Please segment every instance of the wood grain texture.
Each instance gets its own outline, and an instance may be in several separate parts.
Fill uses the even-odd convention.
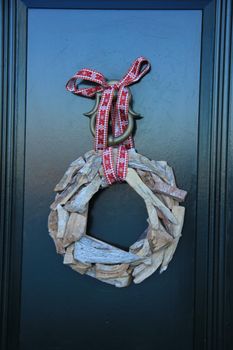
[[[111,264],[128,263],[136,261],[140,259],[138,256],[129,252],[126,252],[111,245],[98,240],[91,237],[85,236],[80,239],[75,245],[75,249],[74,254],[75,259],[84,263],[94,263]]]
[[[87,210],[87,206],[90,200],[93,196],[99,189],[101,184],[101,179],[99,175],[96,175],[92,182],[91,182],[86,186],[81,189],[70,201],[70,202],[65,205],[65,209],[71,212],[77,212],[82,213]]]
[[[128,168],[128,170],[127,175],[125,181],[145,200],[143,201],[148,201],[153,205],[171,222],[176,224],[176,219],[169,209],[159,200],[157,196],[153,194],[151,190],[146,186],[137,174],[135,170]]]
[[[126,272],[129,266],[129,264],[122,264],[124,263],[113,265],[109,265],[96,263],[96,267],[95,269],[96,273],[96,277],[102,279],[116,278],[125,276],[129,275]]]
[[[58,219],[58,223],[57,238],[63,238],[64,235],[66,230],[66,226],[69,218],[69,213],[60,205],[58,205],[57,208]]]
[[[71,164],[60,181],[56,186],[54,190],[54,191],[59,192],[64,190],[68,184],[72,181],[72,177],[74,176],[76,172],[84,166],[85,162],[83,158],[81,157],[78,158],[78,159],[71,163]]]
[[[88,211],[86,210],[83,214],[71,212],[67,225],[67,228],[65,234],[64,241],[64,245],[69,245],[69,244],[78,240],[86,233],[87,219]]]

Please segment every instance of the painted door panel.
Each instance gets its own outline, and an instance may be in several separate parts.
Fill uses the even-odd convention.
[[[198,123],[202,12],[198,10],[83,10],[29,9],[28,22],[26,145],[25,198],[23,252],[21,324],[20,348],[24,350],[80,348],[84,350],[95,349],[146,349],[150,347],[160,349],[191,349],[193,343],[194,311],[195,227],[196,205]],[[90,67],[102,72],[109,79],[120,79],[135,58],[141,55],[146,56],[152,64],[151,72],[131,88],[134,96],[134,109],[145,117],[137,123],[135,139],[136,149],[152,159],[165,160],[174,168],[178,185],[188,191],[185,222],[182,239],[168,271],[160,275],[156,273],[140,285],[134,285],[124,289],[118,289],[95,280],[87,276],[81,276],[62,264],[62,258],[56,254],[55,249],[47,231],[47,219],[50,204],[54,198],[53,188],[72,161],[94,146],[87,119],[82,115],[92,107],[94,101],[72,95],[65,90],[65,82],[81,67]],[[126,248],[134,242],[146,226],[146,212],[142,200],[125,184],[118,184],[98,194],[92,202],[88,232],[101,239]]]

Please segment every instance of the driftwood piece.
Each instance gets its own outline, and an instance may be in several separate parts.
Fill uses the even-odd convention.
[[[155,182],[153,178],[153,175],[157,177],[162,183],[168,186],[170,186],[167,184],[160,178],[156,175],[150,172],[143,171],[139,169],[136,169],[137,173],[140,177],[144,184],[150,188],[153,193],[156,193],[156,195],[160,200],[163,204],[164,204],[170,209],[172,209],[174,202],[173,198],[169,197],[166,195],[162,195],[155,191]],[[147,209],[148,211],[148,208]]]
[[[86,184],[88,180],[87,179],[85,176],[79,175],[76,178],[75,182],[59,194],[56,196],[55,201],[51,204],[50,208],[53,210],[55,210],[59,204],[62,205],[64,205],[78,190],[82,185]]]
[[[75,259],[84,263],[95,263],[110,264],[129,263],[135,261],[140,260],[140,257],[134,254],[122,250],[104,242],[98,240],[92,237],[88,236],[83,236],[79,241],[75,243],[75,247],[74,254]]]
[[[137,241],[132,245],[130,247],[129,251],[143,258],[150,256],[152,253],[149,242],[147,238],[145,238]],[[147,230],[146,231],[147,233]]]
[[[130,283],[132,278],[131,277],[129,274],[124,274],[126,275],[121,277],[111,278],[105,279],[97,277],[96,274],[95,269],[93,268],[89,270],[85,273],[88,275],[99,280],[100,281],[113,285],[118,288],[127,287]]]
[[[74,263],[70,264],[69,266],[75,271],[81,274],[85,274],[91,267],[93,265],[89,264],[85,264],[78,261],[74,260]]]
[[[52,237],[56,237],[57,236],[58,226],[58,217],[57,212],[56,210],[52,210],[49,215],[48,220],[48,226],[49,232]]]
[[[172,210],[172,211],[174,215],[177,219],[177,224],[175,225],[171,225],[170,230],[171,234],[175,237],[176,237],[180,236],[182,231],[184,220],[185,208],[181,206],[174,206]]]
[[[176,206],[173,208],[173,212],[177,219],[177,225],[171,225],[170,231],[173,235],[175,237],[173,240],[172,244],[167,247],[164,253],[164,256],[161,268],[160,267],[160,272],[162,272],[166,270],[170,261],[171,261],[176,250],[179,240],[181,236],[182,229],[184,220],[185,208],[180,206]]]
[[[71,213],[67,224],[67,227],[64,238],[63,243],[65,246],[80,239],[86,232],[87,220],[88,210],[82,214],[76,213]]]
[[[135,170],[128,168],[126,179],[125,179],[128,184],[146,201],[151,201],[151,202],[170,222],[175,223],[176,223],[176,219],[169,209],[159,200],[156,196],[142,181]]]
[[[179,205],[179,202],[170,197],[166,195],[164,195],[157,193],[157,197],[171,210],[172,209],[174,205]]]
[[[151,226],[155,229],[157,229],[159,226],[159,221],[156,209],[150,200],[145,200],[145,202],[147,210],[149,217],[147,221],[148,221],[150,226]]]
[[[172,186],[176,186],[175,178],[174,173],[172,167],[169,166],[166,161],[160,161],[150,160],[151,164],[156,166],[163,170],[165,174],[166,180],[166,182]],[[151,172],[155,174],[157,173],[155,172]],[[160,175],[158,174],[157,174],[158,176]]]
[[[56,248],[56,252],[59,254],[63,254],[65,253],[65,249],[64,247],[61,239],[57,238],[58,222],[58,217],[56,209],[55,211],[52,210],[49,215],[48,220],[49,235],[50,235],[54,242]]]
[[[79,191],[70,202],[65,205],[65,209],[71,212],[77,212],[82,213],[87,210],[87,206],[90,200],[93,196],[99,189],[101,183],[101,179],[98,174],[97,174],[91,183],[90,183]]]
[[[102,157],[102,151],[100,150],[92,150],[94,149],[87,151],[84,155],[84,159],[87,161],[90,157],[94,156],[98,156]]]
[[[143,181],[154,193],[158,193],[166,195],[180,202],[184,201],[185,198],[187,194],[187,192],[178,188],[174,185],[172,185],[168,184],[161,179],[158,175],[151,173],[151,174],[147,172],[141,170],[137,170],[137,172]]]
[[[150,246],[153,252],[157,251],[166,246],[167,246],[173,242],[173,238],[167,233],[164,227],[160,224],[159,223],[159,228],[155,230],[151,227],[150,226],[148,227],[147,236]]]
[[[109,187],[109,184],[107,180],[104,175],[103,167],[100,167],[99,170],[99,175],[101,178],[101,186],[100,184],[101,189]]]
[[[84,166],[85,162],[83,158],[81,157],[80,156],[77,160],[73,161],[58,184],[56,186],[54,190],[54,191],[58,192],[59,191],[63,191],[66,187],[71,181],[72,178],[78,171],[80,169]]]
[[[97,155],[97,151],[96,151],[93,149],[88,151],[84,154],[84,158],[86,161],[91,157],[95,155]]]
[[[173,198],[174,199],[179,202],[183,202],[184,201],[187,194],[187,191],[182,190],[178,188],[174,185],[171,185],[164,183],[164,181],[159,178],[156,174],[152,174],[152,177],[154,181],[154,186],[152,190],[153,191],[166,195]]]
[[[168,178],[167,169],[161,162],[157,161],[150,161],[149,159],[142,155],[138,153],[133,149],[132,149],[128,151],[129,157],[129,165],[131,168],[140,169],[145,171],[154,173],[156,174],[166,182],[169,183]]]
[[[59,254],[64,254],[65,252],[65,248],[63,244],[62,239],[54,239],[53,238],[56,249],[56,252]]]
[[[133,282],[137,284],[140,283],[151,275],[158,269],[161,264],[163,260],[164,252],[165,251],[161,250],[155,253],[151,256],[152,260],[152,264],[150,265],[146,265],[142,263],[141,265],[136,266],[132,273],[133,277],[134,277]]]
[[[74,245],[75,244],[73,244],[69,245],[66,249],[65,256],[64,254],[63,264],[70,264],[75,263],[75,261],[73,257]]]
[[[58,225],[57,238],[63,238],[63,237],[65,233],[67,222],[69,218],[69,213],[60,205],[57,206],[58,220]]]
[[[80,169],[79,174],[84,175],[87,177],[88,182],[91,182],[98,172],[99,168],[101,167],[102,161],[102,157],[98,154],[95,153],[94,155],[90,156],[87,160],[86,164]]]
[[[112,265],[100,264],[98,262],[95,266],[96,273],[96,277],[99,278],[105,279],[121,277],[126,277],[128,274],[126,272],[129,266],[129,264],[120,264]]]

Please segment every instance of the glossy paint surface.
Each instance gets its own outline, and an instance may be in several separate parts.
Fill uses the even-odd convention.
[[[149,11],[119,10],[48,10],[30,9],[28,20],[28,46],[25,195],[21,327],[21,349],[58,349],[79,348],[84,350],[95,349],[145,349],[149,348],[186,350],[192,348],[194,320],[193,310],[194,292],[195,231],[196,205],[198,124],[201,34],[201,11],[195,10],[184,11],[158,10]],[[133,285],[125,289],[118,289],[101,283],[87,276],[81,276],[62,264],[62,258],[57,256],[52,241],[47,234],[47,219],[50,204],[54,198],[53,188],[72,161],[93,147],[93,141],[89,129],[88,120],[82,114],[92,108],[93,101],[72,95],[65,90],[65,83],[79,68],[88,67],[101,71],[108,79],[121,79],[134,59],[141,55],[146,56],[152,63],[152,71],[131,89],[134,99],[134,109],[145,117],[137,123],[135,142],[137,151],[155,160],[166,160],[174,169],[178,185],[189,192],[185,205],[187,211],[182,238],[176,254],[167,272],[161,275],[156,273],[140,285]],[[143,201],[125,184],[118,184],[100,193],[92,200],[88,230],[91,235],[124,248],[133,243],[146,227],[146,212]]]

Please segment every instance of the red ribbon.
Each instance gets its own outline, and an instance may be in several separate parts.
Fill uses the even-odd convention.
[[[109,118],[111,115],[113,137],[121,135],[127,127],[128,123],[129,93],[126,87],[140,80],[150,69],[150,63],[145,57],[138,57],[133,63],[124,77],[114,85],[109,85],[104,76],[97,71],[85,68],[77,72],[66,84],[66,89],[77,95],[88,97],[93,97],[98,92],[102,92],[101,98],[97,113],[96,123],[95,150],[103,150],[103,166],[105,176],[110,185],[115,181],[124,180],[127,172],[128,160],[128,154],[127,149],[134,147],[133,139],[131,136],[120,145],[118,149],[117,163],[115,172],[114,165],[112,147],[107,147],[108,137],[108,132]],[[81,79],[96,83],[98,85],[87,88],[78,88],[77,81]],[[114,91],[117,91],[117,99],[115,103],[113,103]]]

